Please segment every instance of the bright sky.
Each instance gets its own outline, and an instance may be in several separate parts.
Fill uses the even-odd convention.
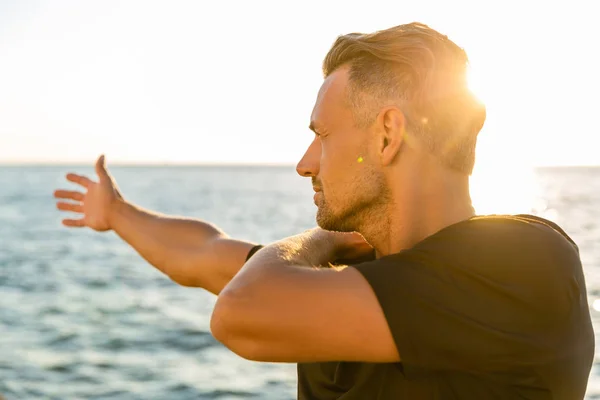
[[[421,21],[444,33],[465,48],[471,59],[473,86],[488,106],[488,120],[480,138],[479,162],[525,162],[532,165],[565,164],[600,164],[598,145],[599,127],[600,59],[598,55],[600,28],[592,1],[507,1],[501,2],[428,0],[402,1],[209,1],[68,1],[0,0],[0,162],[90,162],[103,151],[109,162],[296,163],[313,136],[306,126],[321,80],[321,61],[337,35],[352,32],[369,32],[412,21]]]

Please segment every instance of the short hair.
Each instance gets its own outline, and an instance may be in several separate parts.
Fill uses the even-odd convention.
[[[388,105],[399,105],[406,118],[406,134],[414,136],[424,144],[430,153],[439,158],[444,166],[471,175],[474,165],[477,136],[483,126],[486,116],[485,107],[468,88],[467,74],[469,64],[466,52],[447,37],[426,25],[414,22],[367,34],[355,33],[339,36],[324,59],[323,70],[325,78],[342,66],[349,66],[349,84],[347,96],[357,125],[367,127],[372,123],[382,107]]]

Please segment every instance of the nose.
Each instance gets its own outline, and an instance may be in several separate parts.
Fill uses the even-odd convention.
[[[297,165],[296,170],[299,175],[305,177],[316,177],[319,172],[319,167],[321,155],[321,148],[319,139],[316,137],[309,146],[305,153]]]

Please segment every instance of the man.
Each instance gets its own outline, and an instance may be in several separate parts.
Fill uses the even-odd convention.
[[[412,23],[369,34],[351,34],[339,37],[324,60],[324,80],[311,117],[314,139],[296,170],[313,181],[319,228],[263,247],[233,241],[212,227],[195,222],[154,217],[123,202],[100,160],[98,185],[78,175],[69,178],[88,187],[87,195],[60,192],[56,195],[84,202],[78,205],[59,205],[61,209],[84,212],[84,219],[65,224],[103,229],[113,228],[147,259],[182,284],[197,284],[219,294],[211,321],[212,334],[234,352],[250,360],[298,362],[299,399],[583,399],[594,353],[594,344],[583,272],[576,245],[556,224],[531,216],[474,216],[467,183],[473,167],[476,139],[485,119],[485,110],[468,90],[466,79],[467,58],[464,51],[446,37],[423,24]],[[368,248],[355,233],[335,233],[330,231],[359,232],[376,251],[374,261],[326,269],[332,260],[367,253]],[[204,268],[193,269],[200,258],[211,261]],[[98,204],[121,204],[96,208],[110,211],[91,213]],[[201,250],[192,250],[198,241],[206,243]]]

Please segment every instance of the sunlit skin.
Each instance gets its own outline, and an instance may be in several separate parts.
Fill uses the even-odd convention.
[[[345,103],[344,82],[332,76],[324,81],[311,117],[310,129],[315,133],[315,137],[296,169],[300,175],[312,178],[312,184],[316,193],[314,202],[318,205],[317,222],[324,229],[350,232],[358,230],[356,225],[370,213],[384,212],[386,194],[381,175],[373,168],[374,162],[365,162],[364,159],[375,160],[376,156],[375,141],[370,141],[367,132],[357,127],[354,122],[352,114]],[[363,162],[358,163],[359,157]]]
[[[319,92],[311,120],[316,136],[297,166],[298,173],[311,179],[316,192],[317,220],[322,227],[347,231],[354,230],[362,234],[381,256],[397,252],[412,245],[448,225],[473,216],[468,187],[468,175],[449,171],[423,150],[405,129],[405,119],[400,107],[395,105],[381,108],[369,126],[361,129],[354,124],[352,111],[347,105],[348,70],[342,67],[328,77]],[[312,264],[327,263],[335,252],[312,255],[311,263],[303,263],[303,258],[285,260],[280,257],[281,251],[298,244],[293,240],[285,240],[266,247],[251,258],[220,294],[211,321],[211,329],[215,337],[237,354],[252,360],[296,362],[340,361],[391,362],[401,359],[380,306],[370,286],[359,272],[351,267],[339,270],[306,268]],[[310,240],[320,241],[318,235]]]
[[[310,126],[315,131],[315,138],[298,164],[296,169],[300,175],[311,178],[316,192],[315,201],[318,207],[317,221],[323,229],[346,231],[359,231],[383,255],[397,252],[414,244],[445,226],[470,217],[474,214],[469,194],[468,175],[451,171],[440,165],[436,159],[424,151],[417,140],[411,140],[410,132],[406,132],[404,115],[398,106],[383,107],[368,128],[360,128],[355,124],[353,114],[346,101],[347,69],[343,67],[328,77],[321,88],[312,114]]]

